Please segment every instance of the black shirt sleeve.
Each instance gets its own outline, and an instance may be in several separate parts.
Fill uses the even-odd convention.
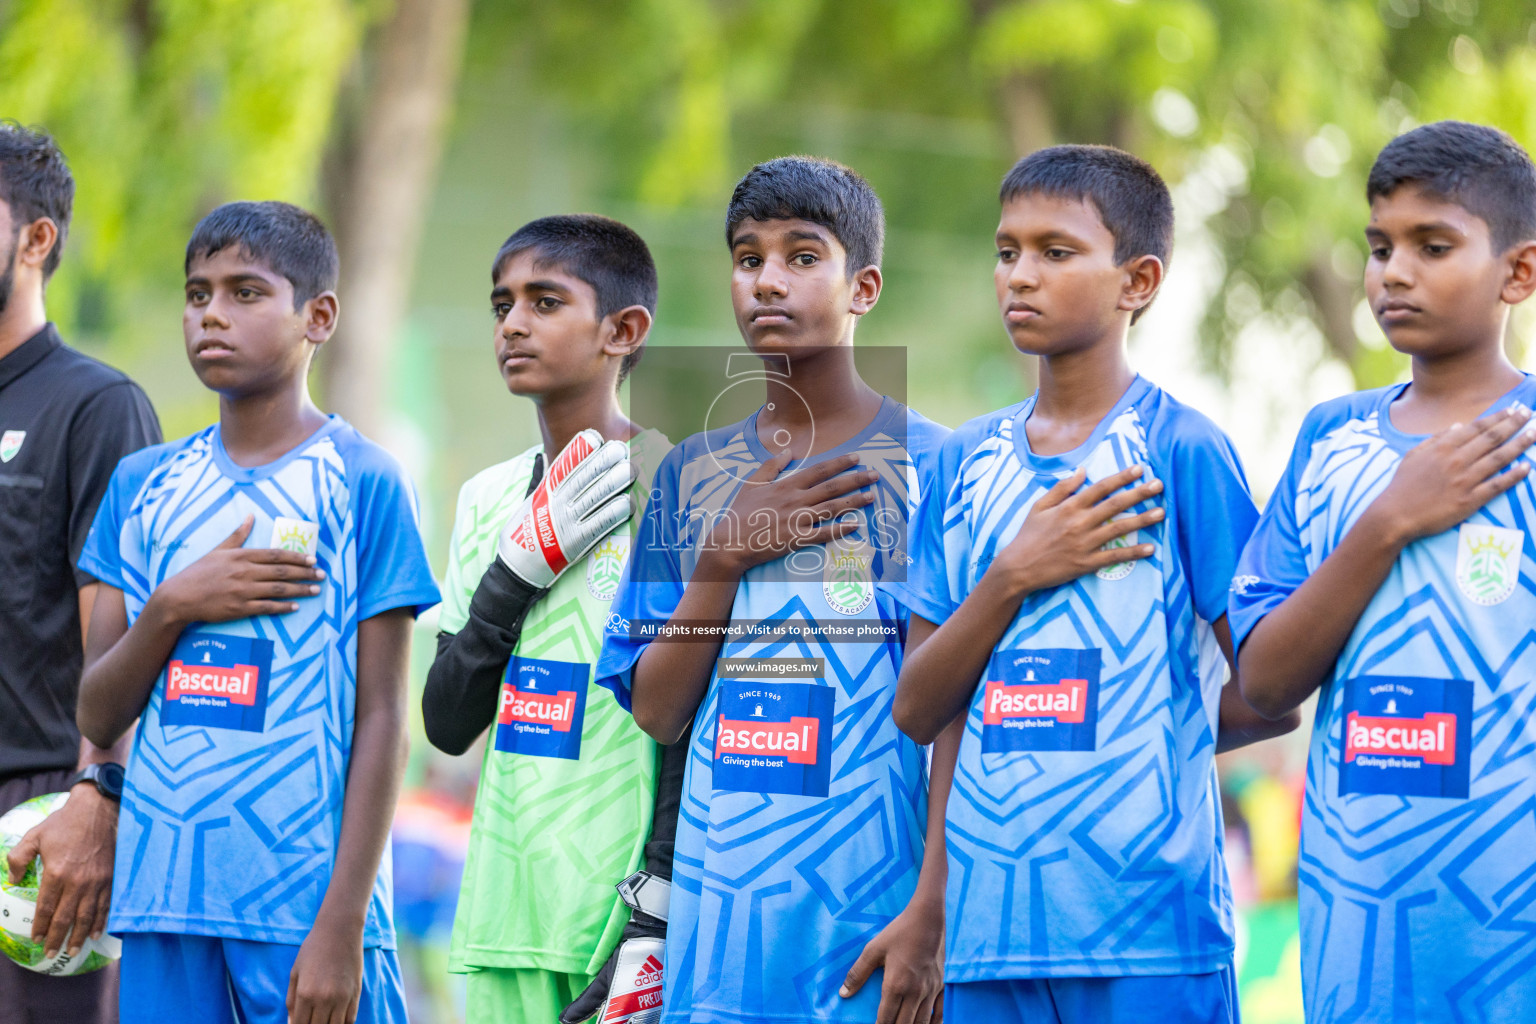
[[[501,678],[518,641],[527,612],[544,593],[517,578],[499,559],[494,559],[472,596],[467,623],[458,633],[438,633],[436,658],[428,673],[422,699],[424,726],[429,743],[446,753],[457,756],[465,752],[479,734],[494,721]]]
[[[77,565],[97,511],[117,464],[123,457],[162,440],[161,429],[155,412],[145,393],[132,381],[123,380],[108,386],[87,401],[76,414],[70,428],[68,474],[70,497],[69,526],[69,554],[71,566]],[[76,586],[83,586],[96,582],[93,576],[74,568]]]
[[[691,744],[692,723],[674,744],[661,747],[652,826],[644,852],[645,870],[670,881],[672,877],[674,843],[684,777]]]

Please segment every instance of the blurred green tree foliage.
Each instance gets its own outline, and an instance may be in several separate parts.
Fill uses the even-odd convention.
[[[1218,371],[1241,329],[1261,312],[1309,318],[1363,387],[1392,378],[1402,367],[1375,343],[1374,329],[1359,318],[1364,179],[1379,146],[1413,123],[1447,117],[1498,123],[1529,147],[1536,144],[1536,11],[1527,0],[820,0],[608,0],[553,6],[526,0],[487,7],[476,45],[492,51],[515,40],[517,57],[534,62],[536,80],[601,112],[632,196],[645,203],[681,205],[715,195],[740,171],[732,156],[741,128],[788,104],[804,111],[841,106],[946,118],[989,117],[1009,155],[1059,141],[1109,142],[1148,156],[1173,183],[1200,174],[1203,214],[1224,261],[1224,277],[1207,319],[1206,356]]]
[[[1402,369],[1359,312],[1364,177],[1378,147],[1411,123],[1444,117],[1491,121],[1536,145],[1536,12],[1526,0],[821,0],[480,0],[467,44],[469,64],[525,63],[517,104],[565,103],[603,143],[596,177],[606,193],[657,210],[713,207],[746,163],[783,148],[837,149],[851,132],[902,134],[903,147],[969,155],[951,183],[929,170],[887,166],[882,192],[908,193],[906,229],[936,231],[985,207],[977,153],[999,170],[1015,155],[1053,141],[1108,141],[1147,155],[1174,183],[1185,181],[1222,260],[1221,282],[1206,317],[1205,356],[1221,371],[1239,333],[1260,314],[1310,320],[1361,385],[1379,383]],[[81,183],[71,253],[50,293],[53,314],[72,330],[131,346],[151,329],[140,324],[146,286],[174,287],[171,260],[198,214],[227,197],[258,194],[314,203],[339,91],[355,70],[367,27],[389,14],[390,0],[14,0],[0,9],[0,113],[55,131]]]
[[[127,345],[165,335],[165,323],[135,330],[136,315],[150,292],[157,310],[180,281],[179,253],[195,220],[219,201],[250,196],[313,202],[338,88],[378,3],[371,0],[14,0],[0,8],[0,116],[43,125],[55,135],[78,181],[73,227],[62,267],[49,289],[49,314],[72,334],[107,335]]]

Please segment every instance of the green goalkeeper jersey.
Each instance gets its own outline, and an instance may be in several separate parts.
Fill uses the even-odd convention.
[[[528,613],[501,687],[476,795],[470,841],[453,930],[449,969],[462,973],[482,967],[535,969],[593,975],[611,953],[629,913],[613,886],[639,867],[651,822],[658,749],[592,675],[612,599],[639,512],[599,543],[587,557],[571,565]],[[539,446],[470,478],[459,494],[439,628],[454,634],[466,624],[472,595],[495,555],[498,532],[525,498]],[[671,446],[662,434],[647,429],[628,442],[637,480],[631,494],[644,501],[655,467]]]

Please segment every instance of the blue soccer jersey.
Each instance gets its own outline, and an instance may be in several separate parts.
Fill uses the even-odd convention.
[[[248,469],[230,461],[217,427],[131,455],[118,465],[80,560],[80,569],[123,591],[130,624],[159,584],[220,545],[250,514],[255,520],[246,547],[281,547],[313,553],[326,574],[320,596],[299,599],[297,612],[194,626],[183,631],[139,721],[122,801],[110,922],[113,932],[168,932],[298,944],[308,935],[331,877],[340,831],[354,720],[358,621],[398,608],[419,611],[439,601],[421,541],[413,486],[392,458],[333,415],[320,430],[277,461]],[[368,911],[363,944],[391,948],[390,857],[386,851]]]
[[[879,974],[854,998],[843,1000],[837,990],[864,945],[904,908],[916,885],[926,820],[926,776],[923,750],[896,729],[890,714],[908,616],[884,582],[905,574],[906,524],[944,430],[888,398],[865,432],[810,462],[857,451],[863,466],[881,474],[859,530],[844,543],[814,547],[747,571],[738,588],[721,657],[695,719],[676,837],[664,994],[665,1022],[873,1021],[880,995]],[[698,550],[746,478],[773,455],[759,442],[755,417],[684,441],[663,460],[614,605],[597,673],[628,707],[631,670],[655,628],[671,619],[698,559]],[[775,659],[771,665],[743,665],[738,659]]]
[[[913,527],[913,563],[907,585],[912,613],[942,624],[975,587],[995,555],[1015,537],[1036,500],[1081,466],[1091,483],[1139,463],[1163,483],[1164,521],[1125,540],[1156,545],[1151,558],[1107,567],[1070,583],[1028,595],[995,649],[971,702],[946,818],[949,861],[946,980],[953,983],[1014,978],[1191,974],[1215,971],[1230,963],[1233,949],[1231,900],[1221,853],[1221,814],[1213,759],[1225,665],[1211,625],[1226,613],[1226,583],[1257,516],[1233,445],[1206,419],[1139,376],[1080,448],[1048,457],[1032,451],[1024,429],[1035,398],[972,421],[954,432],[941,451],[941,486],[926,494]]]
[[[1536,1021],[1536,650],[1536,485],[1528,478],[1453,529],[1409,544],[1360,618],[1319,693],[1308,764],[1299,872],[1304,996],[1309,1020],[1339,1022]],[[1399,433],[1387,412],[1404,384],[1325,402],[1307,416],[1285,474],[1242,558],[1229,601],[1236,643],[1320,566],[1391,479],[1404,454],[1425,438]],[[1516,400],[1536,407],[1536,378],[1529,376],[1494,407]]]

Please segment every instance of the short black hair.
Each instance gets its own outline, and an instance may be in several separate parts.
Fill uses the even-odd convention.
[[[523,225],[504,242],[496,254],[491,273],[493,286],[509,260],[527,251],[535,253],[535,267],[560,268],[593,288],[596,298],[596,314],[599,319],[631,306],[641,305],[654,316],[658,297],[658,274],[649,248],[637,232],[616,220],[591,213],[542,217]],[[645,343],[622,359],[618,379],[621,383],[640,359]]]
[[[9,205],[14,228],[46,217],[57,226],[57,238],[43,265],[44,281],[51,277],[59,264],[70,224],[75,187],[74,179],[63,155],[50,135],[41,127],[26,127],[13,120],[0,120],[0,197]]]
[[[864,267],[881,265],[885,230],[884,208],[871,185],[853,169],[831,160],[807,156],[785,156],[761,163],[750,169],[735,186],[726,214],[726,242],[731,246],[736,228],[748,218],[758,221],[800,219],[823,226],[831,232],[847,253],[847,272],[850,277]]]
[[[1148,254],[1157,257],[1166,268],[1170,263],[1173,244],[1174,213],[1171,195],[1165,181],[1148,162],[1112,146],[1074,144],[1046,147],[1019,160],[1003,179],[998,197],[1003,205],[1023,195],[1038,194],[1090,203],[1115,241],[1113,258],[1117,265]],[[1150,303],[1132,313],[1133,324],[1150,307]]]
[[[292,284],[295,309],[323,292],[336,290],[339,273],[339,257],[335,240],[322,221],[315,215],[295,205],[278,201],[240,201],[223,204],[205,216],[196,226],[187,245],[184,272],[189,273],[193,259],[210,257],[225,248],[238,247],[241,253],[286,278]]]
[[[1368,203],[1389,194],[1405,183],[1417,184],[1432,196],[1461,206],[1487,223],[1494,249],[1499,253],[1520,242],[1536,239],[1536,166],[1523,148],[1505,132],[1488,126],[1446,120],[1421,126],[1395,138],[1378,154],[1368,177],[1366,191]]]

